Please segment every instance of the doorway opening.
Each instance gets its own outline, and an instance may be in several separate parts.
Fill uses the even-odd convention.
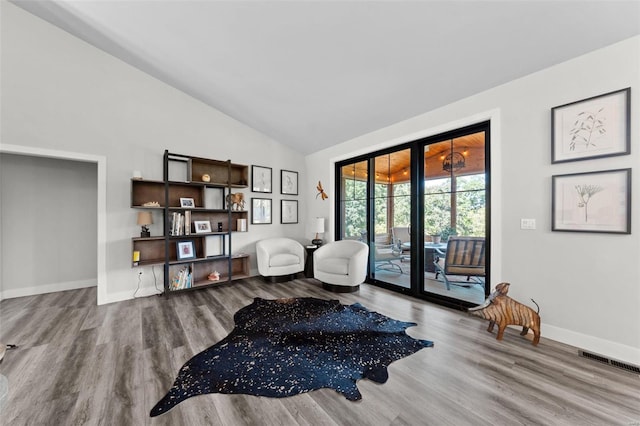
[[[91,210],[95,213],[95,217],[90,218],[89,222],[93,223],[93,229],[78,229],[74,232],[87,232],[96,234],[94,242],[96,255],[89,261],[94,262],[93,269],[97,273],[89,280],[97,284],[97,304],[107,303],[106,254],[106,157],[22,146],[3,144],[0,148],[0,153],[14,155],[35,160],[36,158],[61,160],[84,165],[83,169],[92,174],[93,185],[95,208]],[[25,244],[33,245],[38,244],[39,239],[48,237],[46,232],[35,233],[30,242],[25,240]],[[0,282],[0,289],[3,289],[4,296],[18,297],[21,289],[10,289],[18,291],[4,291],[4,283]],[[36,291],[46,292],[53,291],[59,291],[54,283],[49,287],[37,288]],[[87,286],[86,281],[80,280],[72,281],[66,286]],[[82,212],[69,208],[65,213],[70,216],[82,214]],[[47,215],[47,205],[43,204],[39,210],[41,215]],[[71,244],[71,239],[60,238],[59,244]],[[40,181],[40,185],[45,185],[47,181],[45,177]],[[58,266],[73,268],[73,263]],[[43,265],[33,264],[30,268],[38,268]],[[8,248],[3,244],[3,257]],[[64,205],[65,199],[59,202]],[[90,165],[85,163],[92,163],[96,166]],[[55,221],[51,226],[55,226]]]

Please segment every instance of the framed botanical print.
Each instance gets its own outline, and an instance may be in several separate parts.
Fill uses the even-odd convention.
[[[552,132],[552,163],[556,163],[583,160],[630,154],[630,88],[620,90],[552,108],[551,112]]]
[[[552,176],[552,231],[568,231],[631,234],[631,169],[622,169],[559,175]]]

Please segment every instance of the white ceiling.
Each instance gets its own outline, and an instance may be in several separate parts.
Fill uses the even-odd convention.
[[[409,118],[612,43],[640,34],[640,0],[624,1],[409,1],[187,1],[54,1],[13,0],[15,4],[31,12],[269,136],[307,154]]]

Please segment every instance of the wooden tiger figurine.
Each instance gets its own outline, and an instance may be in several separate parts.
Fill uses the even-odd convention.
[[[483,304],[477,307],[468,309],[468,312],[472,315],[481,317],[490,321],[487,331],[492,332],[495,324],[498,323],[498,329],[497,340],[502,340],[504,331],[508,325],[520,325],[524,327],[520,335],[526,335],[530,327],[534,334],[533,345],[538,345],[540,337],[540,318],[539,314],[529,307],[518,302],[507,296],[509,283],[504,282],[497,285],[493,293],[487,298]],[[536,302],[532,299],[538,308],[539,313],[539,307]]]

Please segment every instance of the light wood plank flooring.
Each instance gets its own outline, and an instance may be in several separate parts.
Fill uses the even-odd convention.
[[[96,288],[4,300],[0,304],[0,341],[18,344],[20,349],[8,351],[0,366],[0,373],[9,379],[9,400],[0,414],[0,425],[391,425],[640,425],[640,376],[579,357],[575,348],[544,339],[535,348],[513,328],[508,330],[502,343],[486,331],[486,321],[364,284],[357,294],[327,294],[314,279],[301,279],[279,284],[269,284],[256,277],[228,286],[165,297],[156,296],[96,307]],[[390,365],[388,382],[381,385],[364,379],[357,383],[364,399],[352,403],[331,389],[324,389],[287,398],[275,399],[242,395],[208,395],[191,398],[161,417],[149,418],[149,410],[171,386],[177,371],[189,358],[225,337],[233,329],[233,314],[256,297],[269,298],[307,296],[336,299],[348,305],[355,302],[396,319],[419,323],[407,331],[414,337],[435,341],[435,345]]]

